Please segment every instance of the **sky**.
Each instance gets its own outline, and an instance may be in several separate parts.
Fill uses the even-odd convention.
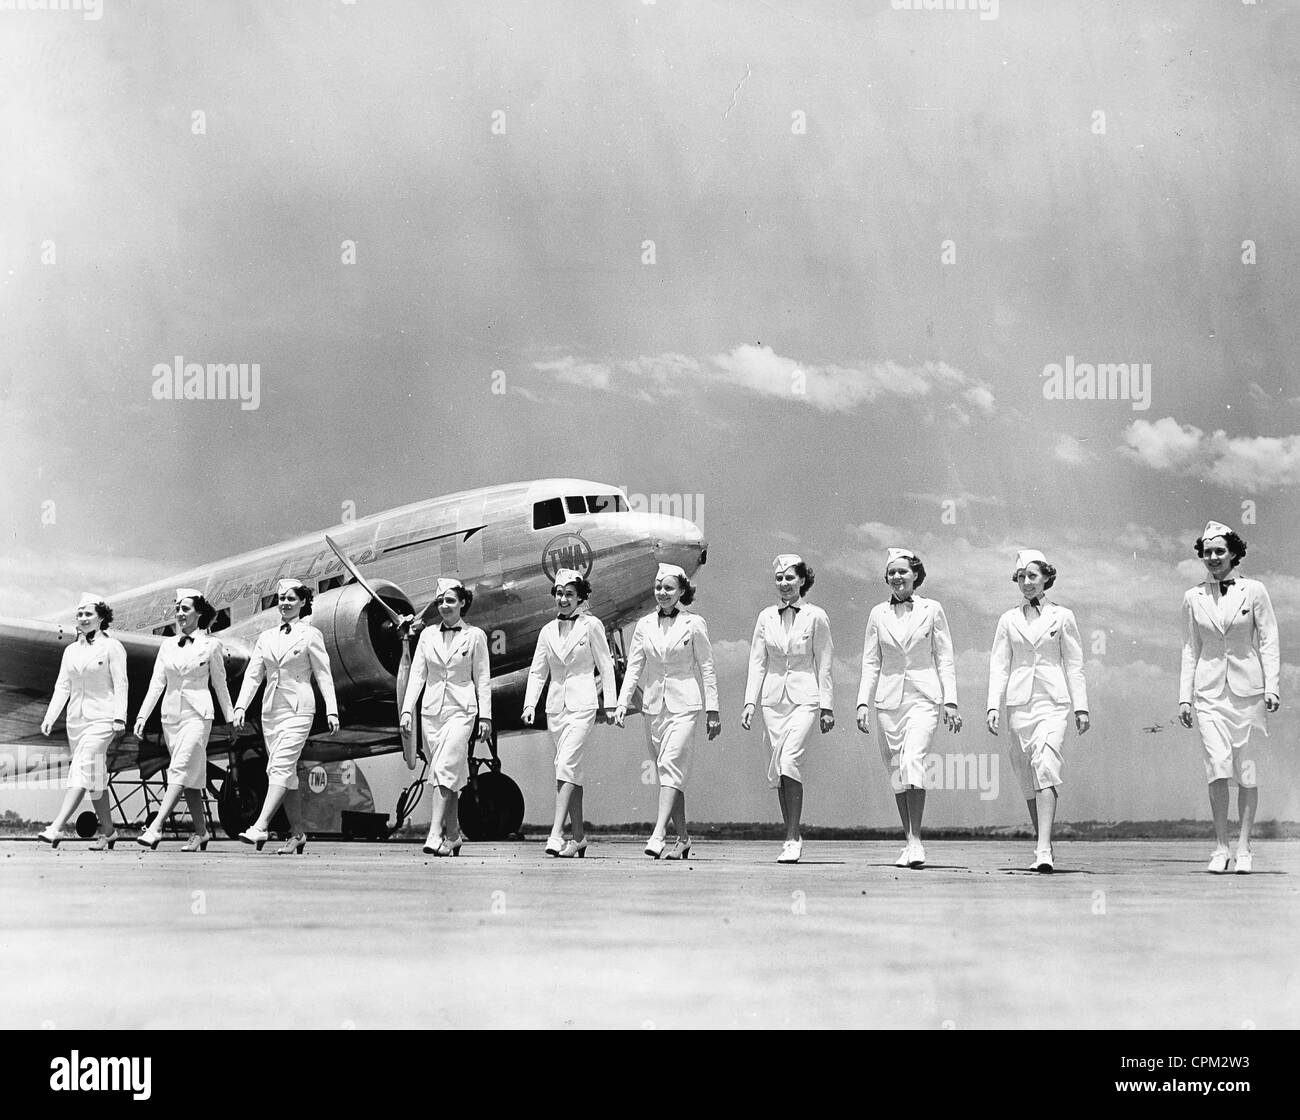
[[[965,731],[935,749],[975,754],[998,790],[935,790],[926,813],[930,824],[1016,824],[1026,815],[999,740],[981,727],[996,616],[1018,601],[1010,576],[1018,548],[1040,548],[1061,571],[1053,597],[1074,610],[1084,637],[1094,730],[1067,740],[1063,820],[1209,817],[1197,735],[1175,727],[1181,593],[1202,577],[1191,544],[1211,517],[1236,527],[1250,544],[1241,572],[1265,582],[1282,626],[1283,704],[1258,755],[1262,818],[1300,819],[1297,491],[1300,473],[1296,214],[1300,212],[1300,10],[1269,4],[999,4],[994,11],[897,11],[888,0],[777,5],[753,2],[344,3],[175,5],[104,0],[96,10],[0,12],[0,615],[58,616],[87,585],[110,593],[303,532],[445,492],[534,477],[580,477],[689,499],[710,544],[697,602],[718,650],[724,735],[698,749],[687,806],[697,820],[779,820],[757,734],[739,730],[746,650],[757,610],[773,599],[770,557],[793,549],[811,562],[836,643],[837,729],[812,746],[804,814],[810,824],[888,824],[896,818],[879,748],[852,725],[866,614],[883,597],[884,549],[897,544],[919,552],[954,633]],[[597,729],[585,809],[594,822],[648,819],[655,790],[641,781],[642,731]],[[154,367],[177,359],[258,366],[256,408],[231,400],[156,400]],[[550,739],[538,734],[508,739],[502,752],[537,822],[550,815]],[[1056,390],[1091,366],[1119,363],[1133,371],[1099,400]],[[383,809],[394,801],[402,768],[391,760],[365,764]],[[0,790],[0,806],[26,811],[52,795]]]

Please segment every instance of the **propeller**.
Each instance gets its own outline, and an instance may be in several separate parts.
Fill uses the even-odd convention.
[[[357,568],[353,562],[327,533],[324,539],[330,548],[349,573],[388,616],[401,636],[402,646],[401,658],[396,677],[395,697],[400,729],[400,716],[411,668],[411,652],[410,629],[416,615],[401,615],[382,599]],[[418,719],[413,721],[412,733],[402,733],[403,755],[409,770],[414,771],[419,750],[419,728]]]

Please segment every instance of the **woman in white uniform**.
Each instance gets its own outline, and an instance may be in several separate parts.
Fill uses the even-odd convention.
[[[264,678],[266,683],[262,703],[262,730],[267,752],[268,791],[257,822],[238,837],[260,851],[269,837],[269,826],[280,804],[284,804],[292,835],[276,854],[301,854],[305,847],[297,766],[312,725],[316,705],[311,685],[313,676],[325,701],[329,734],[338,730],[339,720],[330,664],[321,632],[303,620],[311,613],[312,592],[300,580],[280,580],[277,587],[281,624],[260,634],[254,646],[236,705],[234,723],[236,730],[243,730],[247,708]]]
[[[545,848],[547,854],[564,858],[583,857],[588,846],[583,827],[583,751],[597,718],[604,723],[616,702],[614,668],[603,624],[581,608],[592,592],[589,582],[573,569],[557,570],[552,591],[557,607],[557,618],[545,624],[540,632],[528,676],[522,718],[525,725],[532,725],[540,692],[550,676],[546,710],[548,725],[555,747],[556,797],[554,823]],[[565,842],[563,832],[566,815],[572,824],[572,838]],[[595,674],[600,671],[602,702],[598,703]]]
[[[1072,611],[1046,600],[1045,592],[1053,586],[1058,572],[1037,549],[1018,552],[1013,577],[1025,600],[999,617],[992,648],[986,722],[990,733],[998,735],[1000,706],[1006,702],[1010,738],[1009,757],[1022,789],[1037,838],[1032,870],[1049,873],[1054,870],[1051,838],[1061,780],[1063,745],[1071,710],[1078,735],[1086,733],[1090,727],[1080,634]]]
[[[914,594],[927,577],[923,563],[910,549],[890,548],[886,557],[885,580],[891,591],[890,599],[871,610],[866,629],[856,721],[861,732],[870,733],[869,711],[873,692],[881,737],[880,750],[895,789],[896,803],[905,834],[905,847],[894,865],[921,868],[927,859],[920,835],[926,796],[926,757],[938,728],[941,711],[944,725],[955,734],[963,725],[958,710],[952,638],[943,608],[937,601]]]
[[[1232,574],[1246,552],[1246,542],[1224,524],[1211,520],[1194,546],[1206,568],[1206,580],[1184,594],[1182,616],[1183,640],[1180,680],[1180,720],[1185,727],[1199,726],[1216,839],[1208,871],[1226,873],[1230,859],[1228,823],[1229,782],[1237,782],[1240,827],[1234,871],[1244,874],[1254,870],[1250,839],[1258,798],[1254,759],[1249,758],[1253,732],[1267,735],[1267,714],[1280,710],[1280,651],[1277,622],[1267,591],[1261,582]]]
[[[644,852],[656,859],[680,860],[689,858],[691,843],[687,830],[684,791],[700,715],[704,711],[708,739],[715,739],[721,730],[715,668],[704,618],[679,609],[694,602],[695,590],[680,565],[659,564],[653,589],[658,608],[637,621],[614,722],[622,729],[636,684],[642,683],[647,749],[656,766],[659,785],[658,817]],[[673,847],[665,852],[667,828],[676,827],[677,838]]]
[[[802,763],[807,741],[816,724],[824,735],[834,727],[832,666],[833,649],[828,618],[824,610],[803,600],[815,581],[811,568],[797,554],[781,554],[772,562],[779,603],[763,608],[758,617],[751,644],[742,726],[749,731],[756,704],[761,700],[766,742],[769,748],[768,782],[777,789],[786,835],[778,863],[798,863],[802,853],[800,829],[803,798]]]
[[[216,693],[232,745],[237,741],[221,643],[207,632],[216,612],[197,589],[181,588],[176,591],[175,617],[180,633],[167,639],[159,649],[148,691],[138,713],[133,732],[138,740],[143,737],[146,723],[161,697],[163,731],[170,757],[166,791],[153,823],[137,839],[137,844],[155,851],[161,839],[161,832],[183,792],[194,829],[182,852],[205,851],[209,841],[202,792],[206,784],[208,742],[215,713],[209,688]]]
[[[106,633],[114,614],[99,594],[83,593],[76,611],[77,640],[64,649],[54,692],[40,729],[47,738],[66,703],[66,730],[72,753],[66,794],[57,817],[38,837],[53,847],[72,836],[66,824],[78,807],[84,794],[88,794],[99,820],[100,832],[91,850],[111,850],[117,840],[109,808],[107,751],[125,731],[128,699],[127,657],[123,645]]]
[[[435,598],[441,620],[437,627],[426,626],[418,639],[402,708],[401,729],[404,736],[412,733],[415,707],[423,691],[421,726],[435,794],[429,832],[423,852],[441,857],[458,855],[464,841],[459,828],[458,805],[459,793],[468,784],[470,743],[477,719],[480,737],[490,742],[492,717],[489,655],[486,635],[481,629],[463,622],[474,595],[457,579],[439,578]]]

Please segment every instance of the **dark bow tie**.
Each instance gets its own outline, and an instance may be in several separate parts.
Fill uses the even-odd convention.
[[[183,635],[179,637],[178,646],[182,648],[188,643],[194,642],[194,637],[187,635]]]
[[[784,604],[779,609],[779,613],[783,613],[788,610],[797,614],[800,609],[800,607],[794,604]]]
[[[1224,579],[1219,581],[1219,587],[1221,595],[1226,594],[1229,587],[1233,586],[1236,582],[1235,578]]]
[[[289,634],[292,628],[292,624],[285,621],[280,627],[281,632],[285,634]]]
[[[1037,596],[1027,600],[1027,604],[1037,609],[1041,612],[1042,608],[1042,595]]]
[[[913,602],[913,598],[910,594],[902,599],[896,596],[892,596],[893,603],[898,604],[909,604]]]
[[[90,631],[85,633],[85,637],[87,644],[93,644],[96,636],[97,631]]]
[[[440,625],[440,632],[457,632],[461,630],[460,624],[449,626],[444,623]]]
[[[678,608],[674,608],[669,611],[659,610],[659,616],[663,618],[674,619],[677,617],[680,612]]]
[[[575,620],[577,616],[576,615],[557,615],[557,621],[563,622],[567,621],[571,622]]]

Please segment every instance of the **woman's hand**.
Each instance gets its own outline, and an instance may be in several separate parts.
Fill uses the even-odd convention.
[[[624,705],[621,704],[616,707],[613,718],[614,724],[620,728],[625,727],[625,719],[627,711]]]
[[[988,731],[994,735],[998,735],[999,719],[999,712],[995,709],[990,709],[986,716],[986,724]]]
[[[741,721],[742,728],[747,731],[751,728],[755,705],[751,704],[746,704],[742,712]]]
[[[232,726],[238,731],[242,731],[245,727],[245,711],[241,708],[235,708]]]
[[[413,714],[410,712],[403,712],[400,719],[399,726],[400,731],[403,736],[409,736],[413,729]]]
[[[608,723],[612,722],[610,714],[607,708],[603,707],[598,707],[596,717],[596,722],[602,724]]]
[[[327,716],[328,734],[334,734],[339,730],[340,724],[339,716],[331,714]]]
[[[717,738],[721,731],[721,725],[720,716],[717,711],[710,711],[706,713],[706,728],[707,738],[710,740]]]
[[[959,733],[963,727],[963,722],[959,714],[958,705],[949,703],[944,705],[943,719],[946,727],[953,733]]]
[[[856,722],[859,729],[863,734],[870,734],[869,721],[869,707],[865,704],[857,706],[856,715]]]
[[[479,723],[479,739],[486,744],[491,744],[493,726],[491,719],[484,719],[480,718]]]
[[[820,716],[820,730],[822,734],[826,734],[834,728],[835,722],[833,711],[826,709],[821,709]]]
[[[529,706],[523,709],[521,718],[524,725],[529,726],[533,725],[535,718],[535,707]]]
[[[1271,713],[1280,710],[1280,698],[1277,694],[1267,693],[1265,697],[1266,710]]]
[[[47,719],[42,721],[40,728],[42,734],[47,737],[51,734],[53,727],[53,721]]]
[[[1192,707],[1190,703],[1180,703],[1179,708],[1179,719],[1183,726],[1189,729],[1193,727]]]
[[[1089,713],[1085,711],[1075,711],[1075,718],[1076,730],[1079,735],[1086,733],[1090,727],[1090,720]]]
[[[138,740],[142,740],[144,736],[145,724],[145,720],[142,718],[138,718],[133,727],[133,735]]]

